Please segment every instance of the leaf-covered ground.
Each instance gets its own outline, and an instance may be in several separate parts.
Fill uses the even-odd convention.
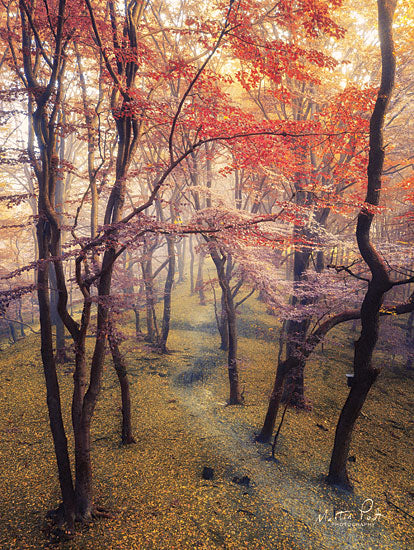
[[[308,395],[314,405],[311,413],[288,410],[276,451],[277,462],[269,461],[270,448],[252,441],[264,415],[277,355],[277,329],[274,319],[263,313],[260,303],[251,299],[240,315],[240,356],[246,407],[225,407],[228,386],[224,352],[218,351],[211,304],[202,307],[179,286],[175,302],[175,321],[169,344],[173,352],[167,356],[152,355],[141,342],[124,344],[130,374],[134,406],[134,428],[137,445],[119,448],[120,407],[116,380],[109,361],[93,428],[93,459],[97,502],[112,510],[114,518],[84,526],[73,541],[59,544],[63,550],[104,549],[176,550],[205,549],[247,550],[362,549],[413,549],[413,515],[412,458],[412,376],[398,367],[385,369],[368,401],[356,429],[351,451],[356,460],[349,465],[356,493],[351,497],[338,494],[324,484],[337,417],[347,392],[344,375],[349,369],[351,354],[349,327],[338,332],[310,363],[306,378]],[[32,336],[0,353],[1,454],[0,459],[0,550],[38,550],[52,547],[44,512],[57,505],[59,496],[47,414],[37,336]],[[71,365],[60,366],[60,378],[68,427],[70,420]],[[376,520],[361,517],[360,509],[369,506],[371,498],[374,510],[381,514]],[[350,511],[343,524],[329,520],[335,511]],[[214,469],[214,479],[205,481],[201,476],[204,465]],[[250,477],[249,487],[233,482],[233,478]]]

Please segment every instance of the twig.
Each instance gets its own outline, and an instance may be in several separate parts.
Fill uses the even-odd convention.
[[[1,315],[0,320],[4,320],[8,322],[17,323],[24,326],[28,327],[34,334],[40,334],[40,331],[35,331],[29,324],[22,322],[18,320],[8,318],[4,316],[2,316]]]
[[[349,268],[357,262],[353,262],[350,267],[341,265],[328,264],[326,267],[329,269],[329,268],[334,269],[338,273],[344,271],[348,273],[355,278],[362,280],[369,283],[370,281],[368,278],[360,276],[361,275],[356,274]]]
[[[282,426],[287,409],[289,404],[290,404],[291,398],[293,394],[293,388],[292,390],[289,397],[289,398],[286,402],[282,416],[276,434],[275,434],[273,443],[272,448],[272,458],[275,458],[275,449],[278,437]]]

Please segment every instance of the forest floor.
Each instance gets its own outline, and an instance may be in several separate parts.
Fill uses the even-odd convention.
[[[212,304],[199,306],[196,297],[180,296],[178,286],[173,311],[174,322],[169,345],[172,353],[164,357],[150,352],[142,341],[124,343],[132,387],[136,444],[125,448],[119,446],[120,406],[116,378],[108,361],[93,429],[93,454],[96,501],[112,511],[113,518],[81,527],[74,540],[56,545],[51,539],[45,512],[57,504],[59,495],[45,401],[38,337],[33,335],[0,353],[0,497],[0,550],[38,550],[58,547],[64,550],[189,550],[194,549],[215,550],[333,550],[339,548],[361,550],[407,550],[414,547],[412,438],[414,424],[412,416],[414,378],[395,362],[392,368],[385,368],[370,396],[354,434],[351,452],[350,473],[356,490],[352,496],[333,490],[324,483],[338,415],[347,393],[345,375],[351,363],[350,328],[338,330],[310,362],[306,373],[307,395],[314,405],[311,412],[288,410],[276,450],[276,461],[270,460],[270,446],[253,442],[264,416],[277,356],[277,321],[263,312],[263,305],[251,298],[239,316],[241,376],[246,406],[226,407],[227,379],[225,352],[219,351]],[[71,367],[70,363],[59,368],[67,426],[70,421]],[[213,480],[202,479],[204,466],[214,469]],[[332,520],[335,512],[348,511],[341,522]]]

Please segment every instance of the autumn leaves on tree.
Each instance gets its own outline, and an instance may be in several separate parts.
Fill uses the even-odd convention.
[[[338,423],[328,481],[350,489],[346,465],[353,426],[379,370],[372,363],[380,316],[411,312],[412,301],[396,293],[392,304],[382,305],[387,292],[412,280],[396,249],[385,261],[374,240],[372,229],[378,211],[384,170],[402,187],[409,188],[404,155],[397,150],[384,166],[384,123],[394,85],[395,64],[392,28],[395,0],[378,0],[382,77],[379,92],[375,77],[355,71],[357,50],[347,40],[346,29],[337,23],[337,14],[350,12],[343,1],[218,1],[211,5],[133,0],[127,4],[90,0],[22,1],[3,3],[0,62],[8,83],[18,82],[2,93],[3,115],[24,122],[21,139],[5,141],[7,154],[21,150],[13,165],[2,155],[2,167],[31,181],[27,195],[37,232],[31,260],[3,279],[14,282],[13,289],[1,289],[2,311],[36,288],[49,416],[58,468],[62,504],[53,515],[73,533],[75,520],[84,521],[107,513],[94,505],[90,429],[101,387],[107,344],[120,382],[122,409],[122,443],[133,443],[128,366],[119,346],[123,338],[118,322],[125,310],[135,311],[136,335],[159,353],[168,353],[169,324],[174,317],[171,297],[190,263],[191,291],[199,291],[201,300],[212,289],[222,349],[227,351],[230,406],[244,403],[239,371],[237,309],[256,292],[282,328],[275,380],[266,418],[258,440],[270,441],[281,402],[307,409],[303,374],[308,357],[333,326],[361,318],[362,334],[356,343],[352,386]],[[74,442],[74,476],[63,419],[56,364],[65,359],[63,329],[70,333],[75,359],[71,413]],[[356,232],[359,254],[350,239],[354,215],[359,210]],[[94,337],[92,358],[87,357],[86,337]],[[206,259],[215,267],[215,277],[206,276]],[[22,281],[22,273],[35,271],[35,281]],[[60,325],[60,343],[54,340],[53,324]],[[343,308],[351,290],[356,302]],[[378,59],[372,58],[372,73],[377,74]],[[396,280],[391,271],[407,275]],[[10,191],[4,198],[17,203]],[[141,330],[144,311],[146,334]]]

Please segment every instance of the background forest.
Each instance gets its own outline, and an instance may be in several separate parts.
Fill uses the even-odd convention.
[[[413,548],[412,427],[414,338],[413,177],[413,83],[414,5],[408,0],[380,0],[356,4],[350,0],[216,0],[201,5],[192,1],[4,0],[1,7],[0,48],[0,373],[2,489],[0,547],[5,549],[72,548],[206,549]]]

